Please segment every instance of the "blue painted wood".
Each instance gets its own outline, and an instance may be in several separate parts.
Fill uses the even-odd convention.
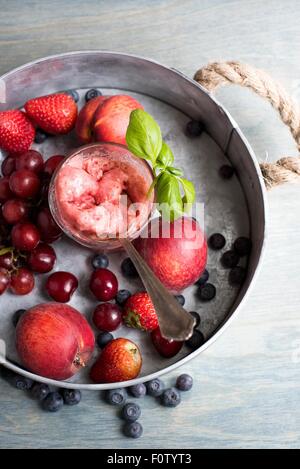
[[[267,252],[256,286],[238,319],[210,349],[181,370],[193,374],[195,381],[194,391],[184,396],[184,404],[173,411],[162,409],[149,397],[142,402],[144,437],[136,441],[124,439],[119,432],[121,422],[116,416],[116,410],[101,401],[98,393],[85,392],[79,408],[65,408],[57,415],[44,414],[35,402],[7,385],[4,381],[0,381],[0,448],[71,447],[94,448],[190,448],[299,448],[300,428],[299,362],[300,358],[299,276],[300,252],[300,185],[277,188],[270,195],[270,222]],[[284,84],[297,99],[300,93],[300,36],[299,23],[300,5],[297,0],[239,1],[211,0],[120,1],[91,1],[86,4],[78,0],[44,2],[33,0],[25,2],[0,0],[0,73],[40,56],[71,50],[94,48],[111,49],[148,56],[181,70],[190,76],[202,65],[215,59],[238,59],[266,69]],[[260,159],[297,154],[290,135],[270,107],[248,91],[229,88],[220,93],[219,98],[232,113],[248,137]],[[166,378],[169,383],[174,382],[175,374]]]

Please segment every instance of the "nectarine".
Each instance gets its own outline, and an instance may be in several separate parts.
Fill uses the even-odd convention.
[[[81,110],[78,115],[75,128],[76,134],[78,139],[81,144],[85,144],[90,142],[93,140],[93,136],[92,132],[93,128],[93,123],[94,115],[98,107],[102,105],[105,100],[109,98],[109,96],[100,96],[89,100]]]

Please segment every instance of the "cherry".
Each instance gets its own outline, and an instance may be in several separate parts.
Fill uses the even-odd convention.
[[[36,226],[31,223],[27,222],[21,222],[14,226],[11,233],[12,237],[12,243],[15,248],[26,251],[31,251],[36,248],[40,240],[40,234]]]
[[[3,216],[5,220],[8,224],[15,224],[23,220],[27,217],[29,212],[27,204],[22,200],[18,199],[8,199],[10,200],[6,201],[2,207],[2,210]]]
[[[44,172],[47,176],[51,177],[60,163],[64,160],[65,157],[62,155],[54,155],[51,157],[45,162],[44,167]]]
[[[44,167],[44,163],[42,155],[37,151],[33,150],[30,150],[26,152],[17,157],[15,162],[16,170],[22,170],[24,169],[29,170],[37,174],[41,173],[42,172]]]
[[[21,268],[14,272],[11,276],[11,280],[10,287],[13,293],[17,295],[25,295],[29,293],[33,290],[35,283],[34,277],[31,271],[26,268]]]
[[[32,271],[40,273],[46,273],[50,272],[53,268],[56,261],[56,255],[54,249],[49,245],[44,243],[40,243],[29,255],[27,262],[28,265]]]
[[[21,198],[31,198],[37,195],[39,191],[40,187],[40,180],[37,174],[27,169],[21,169],[12,173],[9,180],[9,185],[12,192]]]
[[[98,329],[102,331],[111,332],[117,329],[121,325],[122,321],[122,312],[119,306],[115,304],[109,303],[103,303],[98,305],[95,310],[93,314],[93,321],[95,325]]]
[[[181,349],[183,345],[183,342],[172,340],[168,340],[166,339],[162,336],[159,328],[158,328],[151,332],[151,338],[154,346],[161,356],[162,356],[166,358],[170,358],[176,355]]]
[[[7,252],[7,253],[0,255],[0,268],[3,268],[8,270],[12,269],[13,265],[13,253],[11,252]]]
[[[44,242],[48,243],[52,243],[58,239],[62,236],[62,232],[54,220],[49,209],[50,208],[45,207],[38,213],[37,218],[37,226],[41,234],[41,238]]]
[[[3,161],[1,165],[1,169],[3,176],[9,176],[15,171],[16,167],[16,158],[12,155],[8,155]]]
[[[118,291],[118,281],[114,273],[107,269],[101,268],[93,271],[90,281],[90,288],[92,292],[98,300],[103,301],[109,301],[113,299],[116,295]]]
[[[69,301],[74,293],[78,286],[78,281],[76,277],[72,274],[68,272],[61,271],[51,274],[48,278],[46,284],[46,290],[51,298],[58,302],[65,303]]]
[[[10,277],[9,273],[6,269],[2,268],[0,268],[0,295],[2,295],[7,289],[10,283]]]
[[[7,200],[12,197],[13,197],[13,194],[10,188],[10,178],[7,176],[0,178],[0,202],[3,202]]]

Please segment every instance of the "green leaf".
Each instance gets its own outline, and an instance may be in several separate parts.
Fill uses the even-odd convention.
[[[128,148],[133,154],[141,158],[150,160],[154,166],[162,147],[162,137],[160,128],[151,115],[140,109],[133,110],[130,115],[130,119],[126,134],[126,140]]]
[[[183,175],[183,171],[181,169],[169,166],[166,168],[166,172],[167,171],[173,175],[176,176],[181,176]]]
[[[182,199],[180,189],[180,183],[176,177],[166,172],[162,172],[158,177],[156,187],[157,202],[160,204],[159,209],[164,219],[168,221],[172,221],[178,218],[183,214],[183,210]]]
[[[174,156],[172,152],[172,151],[167,143],[163,141],[162,144],[162,146],[156,162],[160,167],[165,168],[172,165],[174,161]]]
[[[184,208],[184,210],[188,212],[190,210],[191,206],[194,202],[196,197],[196,193],[194,185],[192,182],[184,178],[180,178],[179,180],[182,186],[184,193],[184,198],[183,196],[182,201]]]
[[[14,250],[14,248],[12,247],[2,247],[4,248],[0,248],[0,255],[3,255],[8,253],[12,253]]]

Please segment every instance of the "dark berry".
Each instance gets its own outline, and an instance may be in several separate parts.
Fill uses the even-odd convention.
[[[127,399],[127,393],[125,389],[124,388],[120,388],[120,389],[109,390],[106,395],[107,402],[112,405],[124,405]]]
[[[120,326],[122,322],[122,310],[116,303],[102,303],[97,306],[93,314],[93,322],[99,331],[111,332],[116,330]]]
[[[101,269],[95,269],[92,274],[90,281],[90,288],[92,292],[98,300],[103,301],[109,301],[115,298],[117,294],[118,290],[118,282],[117,278],[113,272],[107,269],[99,268]]]
[[[103,348],[110,342],[114,339],[114,337],[111,333],[107,332],[101,332],[97,337],[97,344],[101,349]]]
[[[204,124],[201,122],[194,120],[192,120],[188,122],[186,126],[186,135],[190,137],[196,137],[201,135],[204,130]]]
[[[205,284],[208,281],[209,277],[209,272],[205,269],[202,274],[200,278],[197,280],[195,284],[200,286]]]
[[[164,391],[161,397],[162,406],[163,405],[167,407],[175,407],[179,405],[181,401],[181,396],[179,391],[175,388],[169,388]]]
[[[238,255],[242,257],[247,255],[251,252],[252,244],[251,240],[249,238],[245,237],[238,237],[234,243],[234,249]]]
[[[186,342],[186,344],[190,349],[195,350],[202,346],[205,342],[205,339],[203,335],[200,331],[196,330],[194,330],[193,334],[190,339],[189,338]]]
[[[228,165],[224,165],[220,167],[219,172],[220,176],[224,179],[231,179],[235,172],[234,168],[232,166]]]
[[[81,391],[77,389],[78,390],[67,389],[63,389],[61,392],[63,399],[65,404],[69,406],[73,406],[79,404],[81,400]]]
[[[226,242],[225,238],[222,234],[218,233],[215,233],[211,235],[208,240],[209,247],[214,250],[219,250],[223,248],[225,246]]]
[[[17,389],[26,391],[31,389],[34,383],[31,379],[18,375],[14,375],[12,380],[13,384]]]
[[[190,375],[186,374],[179,375],[176,381],[176,387],[181,391],[188,391],[192,388],[193,384],[193,379]]]
[[[125,289],[121,289],[123,290],[119,290],[116,297],[116,301],[118,305],[122,306],[127,300],[131,296],[131,292]]]
[[[122,417],[125,421],[130,422],[134,422],[140,418],[141,414],[141,409],[139,405],[134,403],[126,403],[122,410]]]
[[[127,423],[125,424],[124,429],[124,435],[131,438],[135,438],[136,439],[141,437],[143,433],[143,429],[142,425],[139,422],[135,421],[137,422]]]
[[[44,143],[46,139],[47,139],[49,135],[47,133],[40,129],[37,129],[35,135],[34,143],[40,144]]]
[[[63,407],[64,403],[63,398],[60,394],[59,392],[52,392],[48,394],[48,395],[43,401],[42,403],[43,409],[49,412],[56,412],[60,410]]]
[[[195,311],[191,311],[189,312],[195,319],[195,324],[194,328],[197,328],[200,324],[201,323],[201,319],[199,313],[198,313]]]
[[[124,276],[130,278],[136,278],[138,277],[138,273],[133,263],[130,258],[125,258],[127,259],[124,259],[121,265],[121,269]]]
[[[158,378],[156,378],[146,383],[147,392],[150,396],[155,397],[157,397],[161,395],[165,387],[163,382]]]
[[[207,283],[204,285],[199,287],[198,291],[198,295],[201,300],[204,301],[209,301],[213,299],[216,295],[216,287],[213,285],[209,283]]]
[[[133,397],[140,398],[144,397],[146,395],[147,391],[145,384],[141,383],[140,384],[134,385],[129,387],[129,391]]]
[[[31,393],[34,398],[40,401],[42,401],[47,397],[50,392],[50,389],[48,385],[43,383],[35,383],[31,390]]]
[[[234,286],[239,285],[241,285],[244,281],[246,277],[246,269],[240,266],[237,266],[230,270],[229,277],[229,283]]]
[[[109,264],[109,260],[107,256],[104,254],[97,254],[99,255],[95,255],[92,260],[92,265],[94,269],[103,268],[107,268]]]
[[[182,295],[175,295],[175,297],[178,302],[181,306],[184,306],[185,302],[185,297]]]
[[[72,89],[64,91],[64,94],[66,94],[72,97],[76,104],[79,100],[79,95],[77,91]]]
[[[25,309],[20,309],[16,311],[13,316],[12,321],[13,325],[16,327],[21,317],[26,311]]]
[[[86,92],[85,97],[86,102],[87,102],[94,98],[102,95],[102,94],[99,90],[95,89],[91,89]]]
[[[239,260],[239,255],[233,250],[229,250],[224,253],[221,258],[221,262],[224,268],[232,268],[236,266],[238,264]]]

